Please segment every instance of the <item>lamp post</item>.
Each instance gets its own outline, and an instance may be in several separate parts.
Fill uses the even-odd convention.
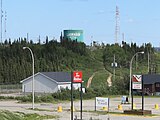
[[[28,47],[23,47],[23,49],[28,49],[30,51],[32,58],[32,66],[33,74],[32,87],[32,109],[34,109],[34,58],[32,50]]]
[[[129,104],[131,101],[131,89],[132,85],[131,87],[132,74],[132,62],[134,58],[138,53],[143,54],[144,54],[144,51],[140,52],[138,52],[134,54],[131,60],[130,65],[130,80],[129,93]]]

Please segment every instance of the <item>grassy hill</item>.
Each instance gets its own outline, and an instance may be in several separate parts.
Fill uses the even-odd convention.
[[[138,54],[138,56],[133,59],[132,70],[133,74],[148,74],[148,52],[150,55],[150,73],[159,73],[160,71],[159,67],[160,63],[160,53],[155,52],[151,44],[145,44],[141,46],[137,46],[134,42],[130,45],[125,42],[122,42],[122,46],[114,44],[111,45],[109,44],[101,46],[88,47],[83,43],[79,43],[75,41],[65,40],[58,42],[55,40],[46,41],[46,44],[34,43],[32,41],[28,42],[24,39],[20,39],[13,42],[13,43],[9,42],[5,42],[5,44],[0,47],[0,84],[12,84],[19,83],[19,81],[31,75],[32,75],[32,63],[30,54],[28,50],[23,50],[23,47],[26,46],[31,48],[34,54],[35,60],[35,72],[60,71],[66,71],[70,72],[75,70],[79,70],[83,72],[83,82],[84,80],[83,86],[86,87],[89,79],[90,81],[90,88],[96,90],[103,89],[103,91],[108,90],[112,91],[118,94],[123,94],[128,91],[129,81],[129,73],[130,63],[132,56],[136,53],[140,51],[144,51],[144,54]],[[115,54],[115,61],[118,65],[115,69],[115,78],[113,73],[114,69],[111,65],[113,62],[114,56]],[[108,77],[112,83],[112,87],[108,87]]]
[[[134,44],[130,46],[127,44],[126,43],[123,47],[116,45],[105,45],[107,46],[103,49],[98,49],[94,51],[93,50],[96,60],[101,61],[103,62],[103,66],[102,69],[97,72],[96,73],[92,81],[92,83],[91,87],[95,88],[96,87],[100,89],[103,89],[105,86],[107,90],[111,90],[116,94],[128,94],[129,84],[130,75],[129,77],[130,69],[130,65],[131,59],[136,53],[140,51],[144,51],[144,54],[139,54],[136,56],[134,58],[132,62],[132,74],[159,74],[160,72],[160,53],[153,50],[155,49],[149,44],[146,44],[139,47]],[[112,79],[112,87],[108,88],[107,85],[107,79],[109,76],[109,74],[112,74],[111,81]],[[115,61],[118,65],[115,69],[115,80],[114,77],[114,69],[111,65],[112,62],[113,64],[113,56],[115,53]],[[149,54],[149,65],[148,62],[148,52]],[[148,65],[149,67],[149,72],[148,69]],[[150,50],[150,51],[147,50],[151,49]]]

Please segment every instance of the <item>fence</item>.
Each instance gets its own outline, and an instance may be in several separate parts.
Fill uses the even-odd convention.
[[[15,93],[23,91],[22,90],[22,84],[0,84],[0,93]]]

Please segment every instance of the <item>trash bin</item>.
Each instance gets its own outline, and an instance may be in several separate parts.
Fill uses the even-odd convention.
[[[129,103],[129,100],[127,95],[126,99],[126,103]]]
[[[122,99],[121,104],[125,104],[126,102],[126,100],[127,96],[122,96]]]

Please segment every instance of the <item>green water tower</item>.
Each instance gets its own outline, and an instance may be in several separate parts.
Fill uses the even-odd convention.
[[[83,30],[65,30],[63,31],[64,33],[64,39],[76,40],[78,42],[83,42]]]

